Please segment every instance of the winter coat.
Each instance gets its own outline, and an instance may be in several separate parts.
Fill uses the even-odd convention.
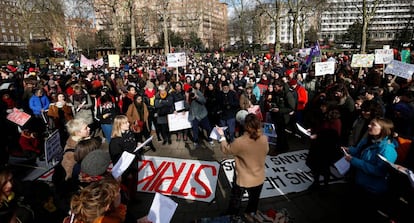
[[[235,166],[236,182],[238,186],[245,187],[254,187],[263,184],[265,177],[265,163],[267,152],[268,154],[269,146],[266,136],[262,135],[256,140],[251,139],[246,131],[242,136],[237,138],[230,144],[226,141],[221,143],[221,149],[223,153],[233,155],[235,160]]]
[[[35,95],[32,95],[29,100],[29,106],[32,111],[34,115],[41,115],[41,110],[42,110],[46,111],[49,107],[50,102],[46,95],[43,95],[39,97]]]
[[[206,100],[204,96],[201,92],[197,90],[195,94],[196,94],[196,98],[192,100],[192,101],[190,105],[189,122],[195,119],[199,120],[199,121],[207,117],[208,113],[206,106],[205,107]]]
[[[397,141],[392,138],[386,137],[381,140],[375,141],[372,142],[370,137],[362,139],[360,143],[354,147],[349,147],[349,152],[352,157],[350,162],[351,166],[356,169],[356,174],[355,178],[356,184],[361,186],[371,193],[378,194],[386,192],[388,188],[388,184],[387,180],[388,174],[388,164],[379,158],[378,155],[379,154],[386,158],[389,162],[394,163],[397,158],[397,154],[396,150],[397,146]]]

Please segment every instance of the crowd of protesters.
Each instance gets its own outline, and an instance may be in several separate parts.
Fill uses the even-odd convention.
[[[337,154],[325,147],[361,147],[360,143],[369,138],[373,120],[385,119],[394,125],[387,135],[382,135],[381,139],[391,137],[411,140],[414,135],[414,86],[411,78],[407,79],[384,73],[382,65],[370,68],[356,69],[351,67],[352,53],[322,53],[320,61],[335,61],[335,75],[315,76],[314,66],[306,63],[306,58],[299,55],[253,55],[246,52],[235,56],[227,56],[217,52],[197,57],[191,54],[187,55],[187,66],[169,69],[164,55],[153,55],[121,56],[120,67],[114,68],[108,67],[106,62],[103,66],[87,68],[79,66],[78,60],[68,67],[62,63],[54,64],[47,60],[44,65],[29,61],[11,61],[1,69],[0,91],[1,97],[0,104],[1,122],[0,145],[0,157],[2,163],[7,163],[10,156],[19,156],[31,158],[44,158],[42,139],[53,130],[59,130],[62,146],[74,149],[79,141],[102,130],[105,141],[109,144],[119,141],[112,130],[122,128],[113,124],[120,114],[129,124],[135,142],[142,142],[153,132],[162,145],[171,144],[173,139],[193,142],[195,148],[199,148],[203,139],[210,144],[215,144],[208,136],[214,126],[227,126],[226,134],[229,142],[240,136],[243,129],[236,121],[236,114],[240,109],[249,110],[256,106],[261,109],[254,111],[263,122],[275,123],[277,135],[276,152],[281,153],[290,150],[286,134],[295,134],[299,139],[304,136],[295,128],[297,122],[311,131],[310,158],[315,159],[307,161],[315,176],[328,176],[326,169]],[[170,132],[166,115],[189,110],[189,119],[192,129]],[[33,116],[24,126],[19,127],[5,118],[15,108]],[[397,151],[398,145],[392,147],[399,156],[398,163],[410,169],[414,169],[412,159],[414,150]],[[73,176],[72,166],[76,163],[73,152],[65,149],[64,162],[69,162],[65,157],[70,157],[71,166],[64,165],[67,179]],[[377,162],[372,168],[386,168]],[[354,153],[356,159],[364,152]],[[381,177],[386,178],[387,173],[381,172]],[[78,125],[72,120],[83,120]]]

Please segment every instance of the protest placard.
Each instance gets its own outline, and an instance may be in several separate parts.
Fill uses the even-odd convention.
[[[8,114],[7,117],[8,120],[13,122],[14,123],[20,125],[18,126],[23,126],[31,117],[32,116],[24,112],[17,109],[13,109],[12,113]]]
[[[393,50],[394,49],[375,49],[375,64],[388,64],[394,59]]]
[[[383,72],[387,74],[391,74],[407,79],[411,78],[414,72],[414,65],[412,64],[403,63],[403,62],[397,60],[393,60],[390,64],[387,65],[385,71]]]
[[[181,112],[174,114],[168,114],[167,117],[168,121],[169,131],[177,131],[179,130],[191,128],[191,123],[188,119],[189,113],[188,111],[183,111],[185,112]]]
[[[215,197],[215,193],[220,166],[219,162],[209,161],[191,160],[163,157],[143,156],[142,161],[138,161],[138,180],[137,189],[142,192],[155,193],[157,192],[165,195],[169,195],[187,199],[207,202],[211,202]]]
[[[57,129],[45,140],[45,146],[44,144],[45,152],[46,163],[50,163],[53,161],[60,161],[63,155],[63,149],[60,142],[60,135]]]
[[[167,59],[168,67],[181,67],[186,66],[186,56],[184,52],[179,52],[181,53],[168,53],[167,55]]]
[[[319,62],[315,63],[315,76],[320,76],[328,74],[334,74],[335,70],[335,62],[331,61],[327,62]]]
[[[351,67],[372,67],[374,62],[375,56],[375,54],[353,54],[352,58]]]
[[[116,54],[111,54],[109,55],[108,56],[108,63],[109,67],[114,67],[119,68],[120,66],[120,56]]]

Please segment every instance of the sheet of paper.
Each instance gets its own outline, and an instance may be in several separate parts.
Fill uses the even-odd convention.
[[[345,158],[345,156],[343,157],[336,162],[335,163],[334,165],[335,167],[341,175],[345,175],[349,170],[350,168],[350,164]]]
[[[0,90],[7,90],[11,84],[12,83],[4,83],[0,85]]]
[[[174,103],[175,109],[175,111],[180,111],[185,109],[184,104],[184,100],[180,101]]]
[[[135,157],[135,154],[124,151],[121,156],[119,160],[117,162],[113,167],[112,170],[112,174],[115,179],[116,179],[122,175],[127,169],[133,161]]]
[[[298,123],[296,123],[296,125],[299,131],[306,135],[310,137],[311,135],[311,133],[304,128]]]
[[[411,184],[411,185],[414,189],[414,173],[410,170],[408,170],[408,174],[409,180]]]
[[[175,212],[178,205],[177,203],[170,198],[159,193],[156,193],[153,200],[148,216],[148,220],[153,223],[169,223],[171,220]]]
[[[380,154],[377,154],[378,157],[385,162],[395,169],[402,173],[406,175],[408,175],[408,173],[399,168],[397,168],[397,166],[393,163],[389,162],[385,157]]]
[[[217,140],[219,140],[221,137],[217,130],[217,126],[216,128],[215,126],[211,132],[209,137],[212,139]],[[224,132],[228,127],[221,127]]]
[[[142,143],[138,145],[134,151],[134,153],[141,149],[142,148],[150,142],[152,141],[153,137],[152,135],[151,137],[150,137]]]

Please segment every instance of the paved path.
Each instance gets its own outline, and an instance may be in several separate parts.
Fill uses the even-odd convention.
[[[351,222],[348,215],[351,211],[346,205],[349,193],[348,184],[342,183],[337,184],[329,185],[328,189],[322,193],[306,191],[298,193],[292,193],[285,196],[281,196],[262,199],[259,204],[259,210],[266,211],[270,209],[278,210],[285,208],[289,213],[295,223],[332,223]],[[182,198],[170,197],[179,204],[176,212],[173,218],[172,222],[193,222],[197,219],[208,217],[218,217],[227,209],[230,192],[230,187],[222,169],[219,176],[215,200],[210,203],[180,199]],[[146,155],[173,157],[185,159],[203,160],[210,161],[217,161],[233,157],[225,155],[220,151],[218,142],[212,147],[206,142],[199,148],[195,149],[191,141],[185,142],[184,141],[176,142],[174,135],[172,145],[163,145],[154,138],[154,142],[157,152],[148,151]],[[154,194],[138,192],[134,200],[128,207],[135,217],[139,217],[147,214],[151,204]],[[300,139],[293,136],[289,136],[291,151],[306,149],[308,148],[308,141],[305,139]]]

